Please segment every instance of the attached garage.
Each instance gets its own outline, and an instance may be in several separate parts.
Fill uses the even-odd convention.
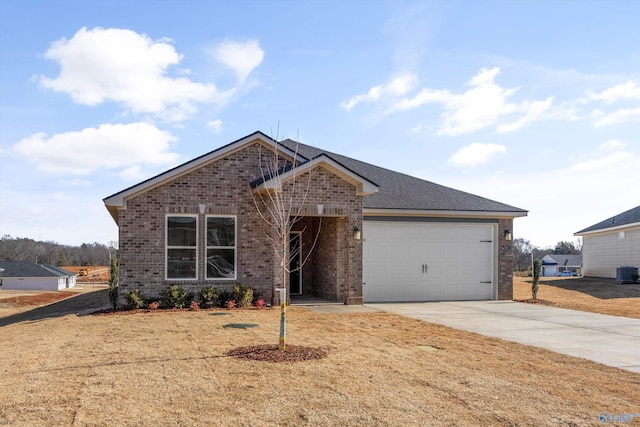
[[[491,300],[497,297],[496,259],[497,255],[497,223],[457,222],[433,222],[406,218],[402,220],[363,221],[363,296],[365,302],[468,300]]]

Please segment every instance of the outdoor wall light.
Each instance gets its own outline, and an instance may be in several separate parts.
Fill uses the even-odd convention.
[[[506,229],[504,231],[504,239],[507,241],[511,241],[512,239],[512,232],[510,230]]]
[[[361,240],[361,231],[356,225],[353,230],[354,232],[353,236],[354,240]]]

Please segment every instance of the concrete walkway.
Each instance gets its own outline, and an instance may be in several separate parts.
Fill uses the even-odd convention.
[[[594,361],[602,364],[640,373],[640,319],[620,317],[510,301],[465,301],[461,302],[395,303],[383,303],[367,304],[368,307],[480,334],[543,348],[553,351]]]

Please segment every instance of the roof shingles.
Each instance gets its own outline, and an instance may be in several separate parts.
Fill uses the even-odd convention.
[[[288,139],[280,142],[280,143],[291,150],[297,150],[300,155],[306,158],[312,158],[320,154],[325,154],[367,179],[376,183],[379,187],[378,192],[364,197],[363,208],[376,209],[425,210],[442,211],[509,212],[519,215],[528,212],[519,208],[434,183],[357,160],[349,157],[326,151]]]
[[[640,206],[636,207],[600,222],[575,233],[577,235],[584,233],[601,230],[637,223],[640,223]]]

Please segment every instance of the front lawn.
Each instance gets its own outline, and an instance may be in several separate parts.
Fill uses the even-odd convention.
[[[588,277],[542,277],[539,285],[538,298],[546,301],[558,307],[605,314],[636,318],[640,318],[640,284],[619,284],[613,279],[608,279]],[[514,277],[514,300],[521,300],[531,298],[531,289],[532,279],[528,277]]]
[[[301,308],[288,309],[288,339],[291,344],[323,349],[328,355],[318,360],[277,363],[240,359],[226,355],[232,348],[278,343],[279,310],[232,310],[230,315],[212,315],[212,311],[160,311],[144,313],[78,316],[62,315],[31,321],[7,322],[0,330],[2,361],[0,365],[0,425],[59,426],[71,425],[166,426],[228,425],[245,426],[301,426],[528,425],[599,425],[599,413],[639,413],[640,375],[540,349],[491,338],[381,312],[325,314]],[[229,323],[258,324],[248,329],[224,328]]]

